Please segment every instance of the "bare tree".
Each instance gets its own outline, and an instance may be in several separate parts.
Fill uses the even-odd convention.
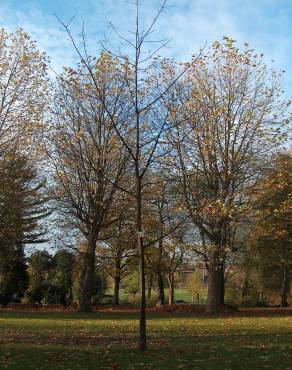
[[[167,40],[157,41],[151,37],[159,17],[166,8],[166,0],[163,1],[156,14],[148,26],[144,28],[141,24],[140,1],[136,0],[134,4],[135,8],[135,28],[128,38],[119,34],[113,26],[113,30],[116,34],[128,47],[128,53],[110,51],[120,62],[123,68],[120,74],[120,79],[128,94],[128,108],[127,129],[122,131],[117,123],[115,115],[111,114],[106,100],[102,98],[102,92],[96,80],[92,65],[87,55],[84,31],[83,40],[84,48],[83,53],[78,47],[67,24],[62,23],[76,51],[87,68],[96,89],[96,93],[99,97],[121,142],[128,152],[132,163],[135,182],[135,191],[133,195],[136,200],[136,221],[137,247],[140,257],[140,304],[139,349],[146,350],[146,305],[145,282],[145,247],[143,240],[145,233],[143,222],[143,194],[147,186],[145,177],[150,168],[154,165],[158,157],[164,156],[163,138],[169,129],[168,113],[161,101],[163,96],[172,89],[181,76],[190,68],[190,64],[174,70],[170,78],[164,75],[164,61],[157,60],[158,53],[168,42]],[[149,45],[154,45],[154,49],[149,49]]]
[[[120,301],[119,299],[120,285],[122,280],[133,272],[137,264],[137,257],[135,231],[135,221],[134,198],[123,192],[114,203],[114,206],[111,212],[115,215],[116,220],[105,232],[103,241],[99,245],[97,249],[97,257],[101,262],[108,275],[114,279],[114,286],[113,305],[119,305]]]
[[[169,242],[169,238],[171,238],[185,227],[188,218],[182,213],[179,205],[180,199],[177,195],[176,187],[178,185],[175,180],[169,173],[168,175],[161,164],[151,174],[152,184],[148,191],[149,195],[145,195],[148,204],[147,208],[149,209],[146,226],[148,239],[150,235],[151,250],[147,252],[147,262],[148,267],[156,277],[158,290],[158,305],[165,305],[164,286],[163,276],[166,272],[164,253],[164,244]]]
[[[165,243],[164,254],[164,259],[167,267],[167,279],[169,291],[168,305],[174,305],[174,290],[175,274],[178,268],[182,264],[185,251],[185,247],[183,243],[179,243],[178,239],[174,237]]]
[[[96,243],[100,234],[109,224],[115,220],[115,214],[109,213],[118,190],[118,185],[122,178],[127,172],[128,154],[123,147],[117,137],[111,120],[100,99],[107,101],[107,109],[114,115],[119,108],[118,102],[119,89],[115,84],[117,80],[115,76],[116,67],[110,56],[103,54],[95,63],[95,81],[102,93],[102,98],[98,95],[86,68],[81,64],[76,70],[69,68],[63,75],[59,77],[56,89],[52,122],[48,136],[48,152],[52,168],[55,188],[53,190],[57,208],[66,223],[81,233],[88,243],[84,256],[83,270],[81,275],[81,292],[79,306],[80,311],[91,311],[92,284],[94,275]]]

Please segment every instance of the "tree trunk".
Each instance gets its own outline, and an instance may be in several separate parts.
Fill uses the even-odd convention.
[[[158,270],[156,277],[157,275],[158,292],[158,298],[157,305],[160,306],[164,305],[165,303],[164,286],[163,278],[160,270]]]
[[[158,267],[156,273],[157,282],[158,288],[158,299],[157,304],[158,306],[162,306],[165,304],[164,285],[161,268],[163,249],[163,223],[164,225],[162,210],[163,209],[159,208],[160,232],[160,238],[158,246],[159,246],[159,250]]]
[[[248,295],[249,287],[249,269],[247,269],[244,282],[243,284],[241,298],[242,296],[242,299],[246,297]]]
[[[61,293],[60,298],[60,302],[62,306],[66,307],[67,305],[66,293]]]
[[[115,306],[120,304],[119,299],[120,282],[121,280],[119,275],[116,275],[114,279],[114,290],[113,301],[113,305]]]
[[[149,279],[148,277],[147,284],[147,296],[148,302],[151,298],[152,290],[152,275]]]
[[[220,275],[221,273],[220,282],[220,302],[221,306],[223,306],[225,302],[224,297],[225,299],[225,284],[224,267],[224,263],[223,261],[220,265]]]
[[[96,241],[94,240],[89,241],[87,250],[83,253],[83,272],[81,278],[80,290],[79,297],[79,312],[92,312],[91,302],[93,293],[93,285],[95,270],[95,253]]]
[[[119,295],[121,276],[121,261],[119,257],[118,256],[115,260],[115,269],[114,286],[113,305],[119,305]]]
[[[169,293],[169,297],[168,302],[169,305],[173,305],[174,303],[174,274],[172,273],[171,272],[168,276]]]
[[[137,169],[136,181],[137,181],[136,187],[137,215],[136,225],[137,227],[137,245],[139,253],[139,261],[140,295],[140,301],[139,324],[139,350],[146,350],[146,295],[145,272],[145,258],[143,241],[142,218],[142,199],[141,188],[142,190],[141,182],[141,178]]]
[[[216,313],[221,311],[222,305],[222,299],[224,303],[224,279],[222,282],[222,277],[224,274],[224,270],[222,273],[222,263],[220,263],[220,254],[218,250],[211,253],[210,258],[209,264],[208,279],[208,285],[207,308],[207,313]]]
[[[287,266],[284,266],[283,269],[283,277],[281,291],[281,306],[283,307],[287,307],[288,305],[287,297],[288,293],[288,270]]]
[[[145,260],[144,255],[143,240],[142,238],[138,236],[139,243],[140,247],[140,259],[139,263],[140,275],[140,320],[139,318],[140,326],[139,347],[140,350],[145,350],[146,348],[146,308],[145,275]]]

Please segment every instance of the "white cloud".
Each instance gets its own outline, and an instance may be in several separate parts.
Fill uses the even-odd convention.
[[[186,59],[192,54],[197,52],[206,41],[210,44],[215,40],[220,40],[225,35],[232,37],[242,43],[247,42],[259,52],[264,52],[267,61],[274,58],[276,67],[287,70],[285,85],[292,93],[292,74],[289,70],[292,58],[292,49],[290,33],[291,13],[292,7],[284,0],[276,2],[272,0],[243,1],[237,0],[177,0],[179,1],[169,0],[170,6],[155,27],[158,38],[165,37],[173,40],[164,52],[165,55]],[[0,5],[0,21],[3,26],[11,31],[20,26],[30,33],[38,42],[41,49],[45,50],[51,56],[53,68],[60,72],[62,65],[73,64],[78,58],[56,18],[46,10],[38,6],[32,7],[25,11],[21,7],[17,10],[2,1]],[[89,0],[81,4],[80,0],[75,0],[62,8],[67,10],[65,15],[51,0],[50,11],[56,11],[60,17],[66,20],[75,15],[76,17],[72,24],[74,36],[80,32],[83,19],[85,23],[90,53],[97,53],[100,47],[98,41],[103,38],[103,33],[108,31],[107,22],[111,20],[124,35],[133,28],[133,7],[124,0]],[[141,7],[142,13],[141,21],[145,23],[150,20],[161,0],[144,0]]]
[[[48,15],[44,14],[35,8],[31,8],[29,12],[25,12],[20,10],[16,10],[8,6],[1,4],[0,7],[0,23],[8,31],[13,32],[20,27],[29,33],[33,39],[37,40],[39,47],[42,51],[46,51],[52,60],[52,67],[58,71],[60,71],[62,66],[68,64],[72,64],[75,58],[72,48],[66,40],[66,36],[53,15]]]

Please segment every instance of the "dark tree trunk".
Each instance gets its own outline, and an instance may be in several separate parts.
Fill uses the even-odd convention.
[[[114,286],[113,305],[119,305],[119,295],[121,276],[121,261],[119,257],[118,256],[115,260],[115,269]]]
[[[160,306],[164,305],[165,303],[164,286],[164,284],[162,274],[160,270],[159,269],[156,276],[157,276],[158,294],[158,298],[157,305]]]
[[[147,284],[147,299],[149,300],[151,299],[152,289],[152,275],[149,279],[148,277]]]
[[[91,312],[92,310],[91,302],[93,294],[93,285],[95,270],[95,254],[96,240],[90,240],[88,244],[88,248],[83,255],[83,271],[81,277],[80,287],[79,300],[79,312]]]
[[[172,273],[171,272],[168,276],[169,293],[168,302],[169,305],[173,305],[174,303],[174,274]]]
[[[158,306],[162,306],[165,304],[164,285],[162,274],[162,268],[161,268],[163,249],[163,227],[164,223],[163,219],[162,208],[159,208],[160,226],[160,232],[159,249],[158,267],[156,273],[157,282],[158,290],[158,299],[157,304]]]
[[[225,302],[224,297],[225,299],[225,284],[224,267],[224,263],[223,261],[220,265],[220,272],[221,276],[220,281],[220,302],[221,306],[223,306]]]
[[[60,300],[61,306],[62,304],[65,308],[67,305],[67,298],[66,300],[67,296],[66,298],[66,293],[62,293],[60,296]]]
[[[284,266],[283,269],[283,275],[281,291],[281,306],[283,307],[287,307],[288,305],[287,297],[288,293],[288,274],[288,270],[287,266]]]
[[[249,287],[249,268],[246,272],[245,279],[243,284],[241,297],[244,298],[248,295]]]
[[[221,278],[224,276],[224,271],[222,271],[223,267],[221,262],[220,264],[220,254],[218,250],[210,255],[209,267],[208,276],[208,285],[207,308],[207,312],[212,313],[220,312],[224,301],[224,279]]]
[[[139,174],[139,170],[137,168],[136,175],[136,182],[137,180],[136,189],[137,213],[137,218],[136,222],[137,228],[137,245],[139,253],[139,260],[140,294],[140,299],[139,332],[139,350],[146,350],[146,295],[145,272],[145,257],[143,241],[142,220],[142,199],[141,188],[142,190],[141,178]]]
[[[145,281],[145,261],[144,254],[143,241],[142,237],[138,237],[140,248],[140,261],[139,265],[140,273],[140,320],[139,318],[140,326],[139,347],[140,350],[145,350],[146,348],[146,302]]]
[[[119,299],[120,282],[121,281],[120,276],[115,276],[114,281],[114,290],[113,301],[113,305],[115,305],[115,306],[120,304]]]
[[[160,306],[164,305],[165,304],[164,285],[161,268],[161,264],[163,251],[163,237],[162,239],[163,234],[163,230],[161,229],[160,232],[159,248],[159,255],[158,264],[158,268],[156,272],[157,283],[158,287],[158,298],[157,305]],[[162,229],[163,226],[163,220],[161,212],[160,214],[160,225]]]

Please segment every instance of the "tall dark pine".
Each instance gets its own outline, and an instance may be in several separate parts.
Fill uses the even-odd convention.
[[[14,151],[7,154],[0,159],[0,267],[0,299],[3,304],[7,304],[13,296],[22,296],[27,285],[26,266],[24,255],[24,249],[25,245],[33,243],[39,243],[45,241],[44,237],[45,231],[41,224],[41,220],[49,214],[45,204],[47,200],[44,193],[45,182],[38,178],[37,171],[28,158]]]

